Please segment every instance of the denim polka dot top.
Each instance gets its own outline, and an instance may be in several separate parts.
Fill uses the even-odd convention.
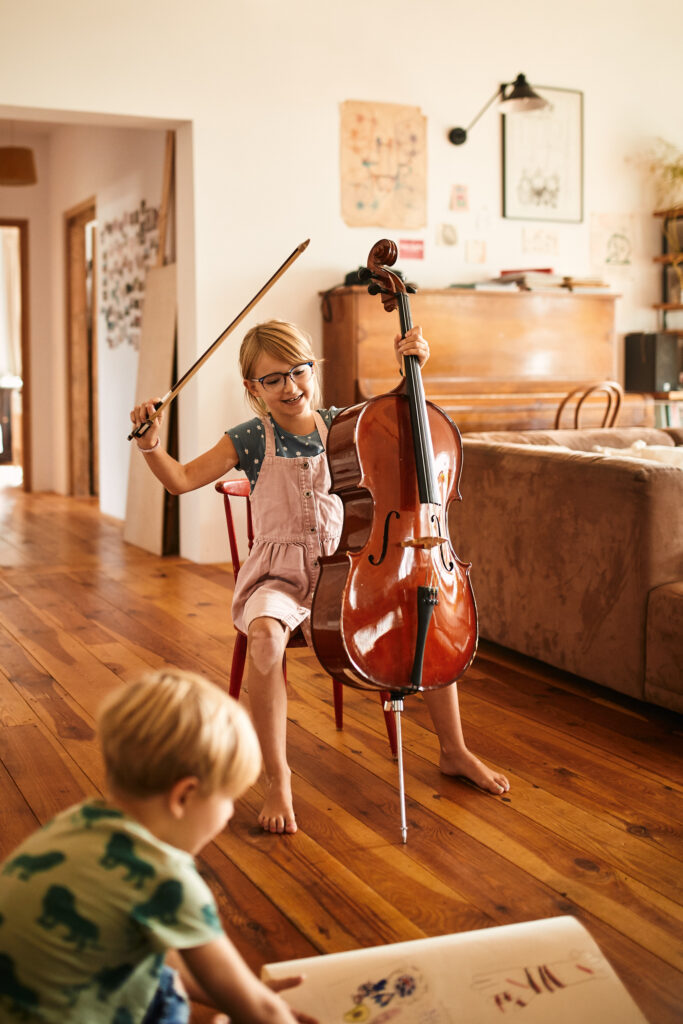
[[[250,482],[252,492],[257,481],[260,469],[265,453],[266,441],[263,423],[259,417],[255,417],[232,428],[226,432],[234,444],[239,460],[236,468],[244,472]],[[282,428],[271,418],[274,430],[275,450],[276,457],[295,458],[302,456],[314,456],[323,452],[323,446],[317,429],[306,435],[293,435]],[[340,409],[336,407],[317,410],[328,428]]]

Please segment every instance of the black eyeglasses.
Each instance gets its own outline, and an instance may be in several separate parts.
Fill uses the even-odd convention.
[[[305,385],[311,378],[313,374],[314,360],[296,365],[286,372],[276,372],[267,374],[259,378],[251,378],[251,382],[258,382],[267,391],[275,392],[281,390],[286,386],[287,378],[289,378],[297,385]]]

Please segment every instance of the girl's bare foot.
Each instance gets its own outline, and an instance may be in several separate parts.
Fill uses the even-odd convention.
[[[296,833],[297,829],[292,800],[291,786],[288,781],[281,784],[275,780],[266,782],[266,794],[262,810],[258,818],[258,822],[264,830],[273,833],[281,833],[292,834]]]
[[[456,755],[446,755],[442,753],[440,759],[440,770],[447,775],[464,777],[483,790],[499,795],[508,791],[510,787],[509,781],[503,774],[490,768],[469,751],[466,750]]]

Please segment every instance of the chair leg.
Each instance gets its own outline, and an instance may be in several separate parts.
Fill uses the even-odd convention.
[[[340,681],[333,678],[333,689],[335,720],[336,730],[343,730],[343,685]],[[387,733],[390,744],[392,755],[395,759],[398,757],[398,749],[395,714],[390,710],[383,710]],[[385,701],[391,701],[392,696],[390,691],[380,691],[379,697],[383,708]]]
[[[385,703],[392,700],[392,695],[390,691],[380,691],[380,699],[383,709],[386,727],[391,749],[392,755],[395,759],[398,757],[398,750],[396,726],[395,714],[390,710],[386,710]]]
[[[333,687],[334,709],[336,730],[343,730],[343,684],[339,681],[333,678]]]
[[[240,695],[246,657],[247,643],[247,637],[242,633],[238,633],[234,644],[230,674],[229,695],[238,701]]]

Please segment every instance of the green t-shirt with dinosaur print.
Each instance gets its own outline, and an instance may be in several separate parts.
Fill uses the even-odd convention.
[[[145,827],[119,810],[100,801],[89,801],[64,811],[20,845],[0,867],[0,1020],[67,1024],[139,1024],[154,996],[166,950],[193,948],[211,941],[223,933],[213,895],[199,874],[192,855],[156,839]]]

